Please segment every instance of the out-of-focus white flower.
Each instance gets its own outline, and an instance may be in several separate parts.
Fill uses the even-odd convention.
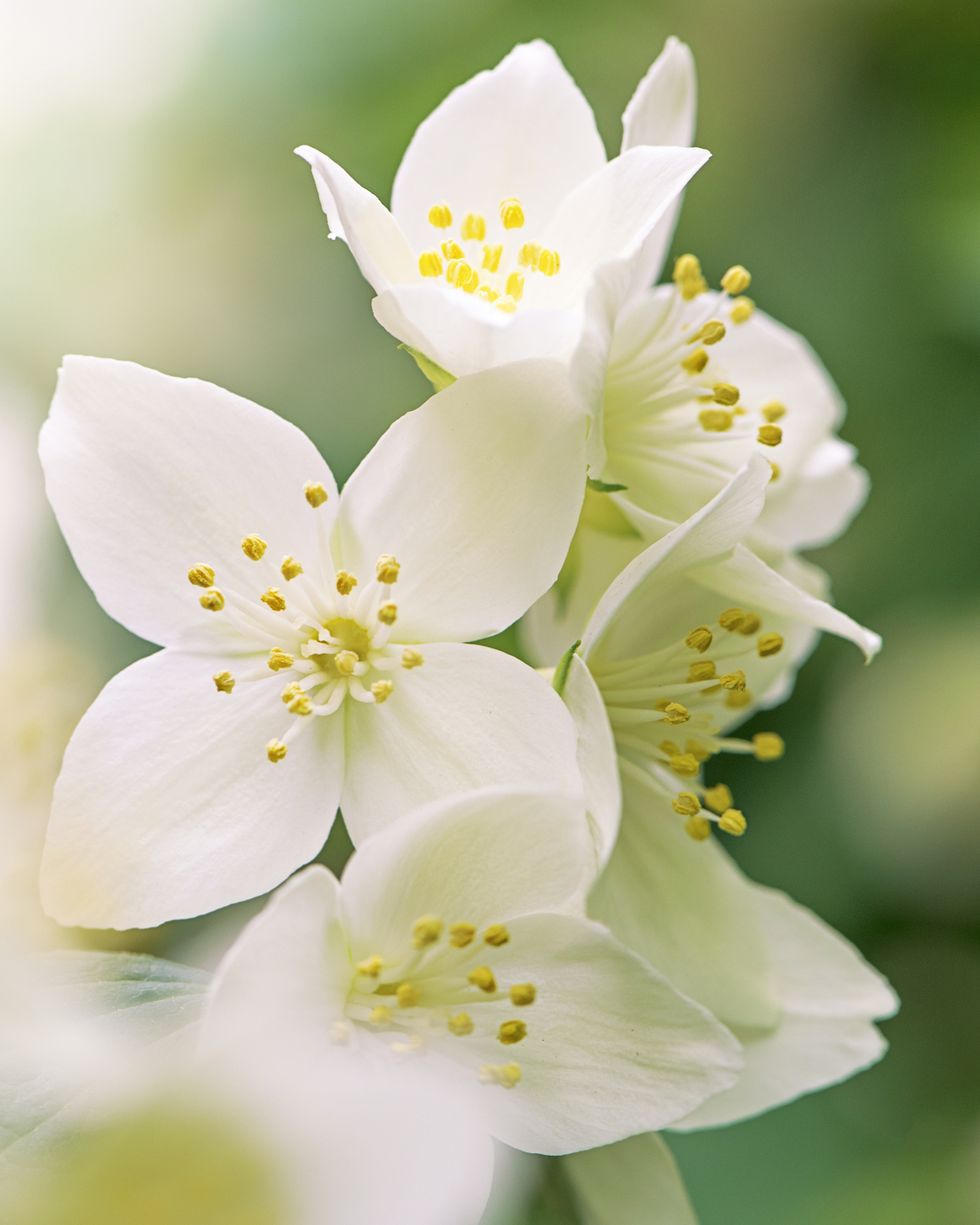
[[[683,187],[709,157],[705,150],[669,146],[690,144],[693,119],[693,70],[687,48],[672,39],[638,88],[625,114],[622,154],[608,161],[589,105],[550,46],[540,41],[516,47],[495,69],[481,73],[452,92],[417,129],[395,177],[390,211],[325,155],[305,146],[296,151],[310,163],[333,238],[343,238],[377,294],[373,310],[383,326],[429,361],[456,377],[530,355],[570,357],[583,327],[585,301],[593,273],[610,264],[633,259],[635,272],[647,285],[670,237],[674,204]]]
[[[674,1121],[734,1080],[739,1061],[728,1032],[611,937],[607,930],[569,911],[595,867],[581,803],[543,791],[532,793],[495,788],[424,809],[360,845],[339,883],[324,867],[307,868],[279,891],[264,912],[247,927],[216,977],[208,1018],[223,1028],[229,1011],[267,1033],[281,1016],[300,1017],[339,1044],[372,1060],[415,1060],[441,1075],[450,1069],[485,1100],[496,1137],[527,1152],[562,1153],[609,1142]]]
[[[128,363],[74,357],[66,360],[41,446],[50,499],[80,569],[108,612],[134,632],[167,647],[116,676],[89,710],[70,743],[56,791],[42,874],[44,904],[60,922],[133,928],[206,911],[268,890],[320,849],[340,802],[355,841],[422,802],[491,782],[552,780],[558,789],[577,788],[573,728],[561,703],[534,671],[502,652],[465,644],[504,629],[554,581],[581,503],[584,430],[560,366],[532,361],[462,380],[389,428],[339,496],[330,470],[305,435],[279,417],[209,384],[164,376]]]
[[[563,1160],[562,1167],[584,1212],[587,1225],[695,1225],[697,1221],[675,1162],[667,1146],[658,1135],[647,1134],[630,1138],[617,1144],[593,1149],[570,1155]]]

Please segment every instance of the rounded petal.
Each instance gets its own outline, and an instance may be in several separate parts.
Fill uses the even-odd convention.
[[[578,897],[592,864],[582,799],[547,790],[499,786],[486,788],[418,809],[394,825],[362,842],[343,875],[343,903],[354,959],[378,948],[395,948],[405,942],[420,914],[438,914],[449,922],[466,920],[479,928],[533,911],[563,909]]]
[[[527,1035],[512,1054],[522,1069],[521,1083],[511,1092],[497,1091],[495,1132],[501,1140],[525,1151],[558,1154],[609,1143],[669,1124],[733,1082],[741,1064],[737,1042],[705,1010],[688,1000],[600,926],[572,916],[540,913],[509,921],[510,942],[494,954],[494,970],[509,981],[530,981],[538,987],[537,999],[527,1011]]]
[[[170,377],[132,363],[82,357],[64,359],[49,419],[42,430],[40,448],[48,495],[76,563],[105,610],[135,634],[166,645],[201,625],[200,590],[187,582],[187,569],[202,562],[214,567],[217,583],[259,591],[254,565],[242,554],[241,539],[250,532],[262,535],[275,555],[314,556],[318,527],[302,492],[307,481],[321,482],[336,506],[336,485],[326,464],[303,432],[268,410],[203,381]]]
[[[698,1225],[675,1161],[668,1147],[658,1135],[647,1133],[615,1144],[568,1155],[561,1164],[584,1210],[589,1225]]]
[[[265,743],[282,735],[290,719],[274,686],[240,684],[232,695],[217,692],[210,677],[225,661],[165,650],[136,663],[112,679],[81,721],[67,749],[55,793],[41,873],[42,896],[47,912],[64,924],[123,929],[148,926],[209,911],[268,891],[319,851],[334,819],[343,776],[343,726],[341,718],[318,719],[291,744],[287,760],[274,765],[266,757]]]
[[[605,863],[615,844],[620,822],[622,798],[615,741],[601,693],[588,668],[576,653],[570,658],[562,696],[576,724],[578,743],[578,762],[582,777],[589,817],[600,865]]]
[[[424,664],[395,679],[395,691],[383,705],[348,703],[346,783],[340,805],[355,844],[421,805],[488,785],[545,786],[572,795],[581,793],[572,720],[559,697],[541,676],[516,659],[492,648],[454,644],[427,644],[423,650]]]
[[[333,237],[345,239],[364,276],[379,294],[393,284],[412,283],[420,280],[417,257],[395,219],[379,200],[354,180],[342,167],[320,152],[308,146],[303,146],[294,151],[311,166],[319,197]]]
[[[446,202],[455,215],[495,209],[503,198],[514,196],[521,200],[529,227],[539,227],[571,190],[605,163],[605,153],[590,107],[552,48],[541,40],[516,47],[495,69],[482,72],[452,92],[419,127],[408,147],[396,175],[392,195],[392,212],[416,245],[431,246],[432,230],[426,219],[431,205]]]
[[[522,362],[457,381],[390,427],[351,477],[343,493],[336,531],[344,566],[356,574],[372,574],[379,554],[395,554],[402,566],[393,598],[399,606],[398,639],[404,641],[470,640],[487,637],[511,624],[555,581],[571,539],[583,497],[585,424],[583,412],[565,372],[554,362]]]

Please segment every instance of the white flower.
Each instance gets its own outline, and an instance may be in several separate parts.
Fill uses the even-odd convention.
[[[690,54],[673,40],[638,89],[625,114],[623,152],[608,163],[591,109],[550,46],[540,41],[516,47],[494,70],[481,73],[451,93],[417,129],[394,180],[391,211],[326,156],[307,146],[297,150],[310,164],[333,237],[344,238],[376,294],[375,315],[391,333],[454,377],[526,356],[570,356],[582,328],[585,297],[593,274],[606,265],[636,257],[638,271],[648,263],[646,241],[661,250],[669,240],[673,201],[709,155],[702,150],[659,146],[690,141],[683,59]]]
[[[67,358],[41,445],[49,494],[76,561],[105,609],[134,632],[167,648],[117,675],[84,717],[69,746],[56,790],[42,873],[42,890],[49,911],[62,922],[126,928],[202,912],[266,891],[319,851],[340,802],[355,841],[419,803],[493,781],[553,780],[555,787],[577,788],[573,730],[562,705],[533,671],[504,653],[463,643],[503,630],[555,579],[581,502],[584,429],[559,366],[531,361],[463,380],[391,426],[339,495],[328,467],[304,434],[272,413],[204,382],[174,379],[127,363]]]
[[[704,783],[702,765],[722,753],[748,753],[765,763],[783,756],[783,741],[772,732],[739,739],[730,730],[750,713],[781,698],[816,628],[855,640],[870,658],[878,648],[878,638],[826,604],[796,588],[739,544],[762,508],[768,466],[756,457],[708,507],[627,565],[595,610],[576,653],[567,658],[557,680],[580,728],[581,757],[599,854],[611,857],[589,900],[589,912],[732,1029],[745,1046],[747,1066],[735,1087],[693,1112],[685,1127],[736,1119],[840,1079],[880,1057],[884,1047],[872,1021],[894,1011],[894,997],[882,980],[845,942],[788,899],[746,881],[710,834],[713,827],[735,837],[745,832],[747,819],[725,782]]]
[[[582,1208],[588,1225],[697,1225],[697,1220],[675,1162],[667,1146],[658,1135],[647,1134],[630,1138],[617,1144],[596,1148],[568,1156],[562,1160],[562,1167]]]
[[[739,1059],[727,1032],[614,940],[605,929],[567,910],[595,869],[580,802],[550,793],[493,788],[430,806],[361,844],[339,882],[319,865],[306,869],[280,890],[264,912],[247,927],[216,976],[209,1015],[220,1024],[227,1008],[266,1031],[282,1016],[306,1016],[313,1027],[368,1059],[417,1059],[442,1075],[448,1067],[485,1098],[496,1136],[516,1148],[543,1153],[568,1152],[663,1126],[685,1114],[733,1080]]]

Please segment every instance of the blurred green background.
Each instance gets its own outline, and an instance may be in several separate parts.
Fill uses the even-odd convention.
[[[660,3],[488,0],[481,4],[242,0],[41,0],[29,6],[4,1],[0,69],[0,268],[0,383],[40,421],[63,352],[103,354],[214,381],[273,408],[305,427],[344,477],[388,423],[426,396],[426,383],[370,316],[370,292],[343,245],[329,243],[308,170],[290,151],[306,141],[327,151],[384,199],[413,127],[451,88],[531,36],[551,40],[593,104],[610,151],[619,144],[619,116],[634,86],[671,32],[691,43],[701,76],[698,141],[715,155],[688,192],[674,251],[696,250],[713,279],[733,261],[751,267],[758,304],[807,335],[837,379],[851,410],[845,432],[874,478],[871,502],[844,540],[814,557],[832,573],[839,604],[885,635],[885,654],[866,672],[852,648],[826,641],[802,675],[792,703],[765,719],[791,746],[783,764],[730,779],[751,802],[752,831],[735,852],[756,879],[784,888],[850,937],[896,984],[904,1009],[885,1029],[894,1049],[873,1073],[738,1127],[681,1138],[672,1143],[704,1225],[970,1224],[980,1218],[979,878],[980,716],[978,529],[980,241],[980,8],[963,0],[664,0]],[[146,649],[101,615],[51,528],[48,627],[82,646],[104,678]],[[179,931],[154,947],[178,951]]]

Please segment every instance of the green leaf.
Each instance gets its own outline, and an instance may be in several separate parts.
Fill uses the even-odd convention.
[[[409,354],[413,359],[422,373],[430,382],[437,392],[443,390],[456,381],[455,376],[445,370],[422,353],[406,344],[401,344],[397,347]]]

